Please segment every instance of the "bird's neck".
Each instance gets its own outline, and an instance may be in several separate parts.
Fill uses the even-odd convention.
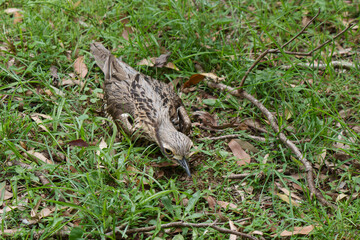
[[[177,131],[174,126],[172,122],[171,122],[169,117],[165,117],[167,118],[158,119],[157,125],[155,129],[157,138],[158,145],[159,143],[159,136],[162,136],[171,135],[171,133],[176,132],[178,132]]]

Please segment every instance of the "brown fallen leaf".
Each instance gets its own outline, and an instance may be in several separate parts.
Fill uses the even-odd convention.
[[[42,153],[36,152],[33,150],[30,150],[26,151],[27,154],[32,156],[38,159],[47,164],[53,164],[53,162],[44,156]]]
[[[52,65],[50,68],[50,73],[52,77],[52,78],[57,79],[59,79],[58,72],[58,70],[56,66]]]
[[[13,24],[18,24],[16,23],[22,22],[23,18],[23,13],[22,15],[23,10],[22,9],[14,8],[9,8],[3,11],[7,14],[12,15],[13,15],[14,19],[13,20]]]
[[[5,200],[9,199],[13,197],[13,194],[5,189],[6,187],[6,182],[4,181],[5,182],[1,182],[0,185],[0,199],[3,194],[4,198],[3,200]]]
[[[44,114],[37,113],[33,113],[31,114],[30,115],[31,119],[35,121],[40,128],[47,132],[49,132],[48,128],[44,125],[42,120],[39,118],[41,117],[43,118],[52,120],[52,117]]]
[[[302,227],[294,227],[294,230],[291,232],[286,230],[281,233],[280,235],[281,237],[285,237],[295,235],[308,235],[314,228],[313,224],[308,226]],[[272,237],[274,237],[277,235],[272,235]]]
[[[276,193],[277,196],[284,201],[289,204],[290,204],[290,199],[289,195],[282,194],[278,193]],[[297,207],[299,207],[299,205],[295,200],[291,199],[291,204]]]
[[[141,61],[137,63],[137,65],[142,66],[142,65],[145,66],[154,67],[158,67],[160,66],[156,66],[156,62],[158,58],[152,57],[150,58],[142,59]],[[163,66],[161,67],[165,67],[167,68],[179,71],[179,70],[175,65],[174,63],[169,62],[167,63]]]
[[[217,126],[218,124],[216,120],[215,121],[215,117],[208,112],[204,111],[195,111],[193,114],[193,116],[197,117],[202,121],[204,125],[209,126]]]
[[[200,74],[196,74],[192,75],[189,79],[189,80],[184,83],[183,88],[187,88],[191,86],[195,85],[202,81],[205,77],[204,75]]]
[[[13,210],[18,208],[20,206],[6,206],[2,209],[0,209],[0,214],[3,214],[5,211],[7,213]]]
[[[67,145],[74,146],[83,147],[87,147],[90,145],[82,139],[75,139],[77,140],[73,140],[71,141],[66,143]]]
[[[229,207],[229,209],[237,209],[237,206],[235,204],[223,201],[216,200],[218,201],[215,202],[223,208],[226,209]]]
[[[235,141],[245,150],[247,150],[253,153],[258,153],[259,151],[255,146],[248,142],[240,139],[234,139],[234,141]]]
[[[5,200],[9,199],[13,197],[13,193],[9,192],[10,191],[5,190],[4,199]]]
[[[139,62],[138,61],[137,65],[141,66],[143,65],[153,67],[155,63],[155,59],[157,58],[153,57],[152,58],[148,58],[147,60],[147,58],[143,59]]]
[[[251,160],[251,158],[242,148],[238,142],[233,139],[228,144],[228,145],[232,151],[235,157],[236,157],[239,159],[241,159],[236,163],[240,166],[247,164],[249,164]]]
[[[223,77],[219,77],[213,73],[197,73],[199,74],[195,74],[190,77],[189,80],[184,83],[183,88],[187,88],[193,85],[195,85],[199,83],[201,81],[206,77],[211,79],[216,82],[220,82],[226,79]]]
[[[233,220],[232,222],[229,218],[229,225],[231,230],[233,231],[237,231],[237,228],[233,222]],[[233,234],[230,234],[229,239],[230,240],[235,240],[237,239],[237,235]]]
[[[84,56],[80,56],[75,60],[74,65],[74,70],[81,78],[85,78],[88,72],[88,70],[86,64],[84,62]]]
[[[167,63],[169,56],[170,58],[171,52],[169,52],[165,54],[161,54],[157,59],[156,57],[154,67],[160,67],[158,68],[164,67]]]
[[[205,196],[207,197],[203,197],[207,200],[209,206],[211,209],[215,209],[216,204],[216,200],[211,196]]]
[[[127,18],[123,18],[121,21],[122,25],[123,23],[124,29],[121,35],[122,35],[123,38],[127,41],[129,41],[130,39],[129,35],[133,33],[134,33],[133,28],[126,25],[129,23],[129,19]],[[132,36],[131,40],[132,38],[133,38]]]
[[[84,82],[83,82],[79,80],[68,79],[64,80],[64,79],[62,80],[60,85],[63,86],[69,86],[80,85],[78,86],[82,87],[84,86]]]

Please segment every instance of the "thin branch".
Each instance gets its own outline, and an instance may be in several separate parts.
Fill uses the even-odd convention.
[[[344,33],[349,29],[354,26],[354,24],[350,24],[350,25],[330,39],[326,41],[325,42],[314,49],[306,53],[302,52],[294,52],[282,50],[282,52],[279,48],[273,49],[268,49],[263,52],[255,61],[248,70],[247,70],[242,79],[239,86],[238,85],[237,90],[240,94],[244,85],[245,81],[249,74],[256,66],[260,61],[262,59],[269,53],[279,53],[283,52],[286,54],[291,55],[306,56],[310,56],[316,51],[323,47],[330,42],[334,40]],[[293,41],[300,36],[313,21],[317,18],[320,13],[320,8],[318,12],[311,20],[310,20],[302,30],[286,43],[284,44],[280,47],[282,49]]]
[[[228,134],[230,135],[225,135],[214,137],[210,137],[200,138],[196,140],[199,141],[203,141],[210,140],[214,141],[218,140],[231,139],[242,137],[247,137],[253,140],[264,142],[273,140],[271,139],[267,139],[263,137],[255,136],[251,135],[237,134]]]
[[[232,179],[242,179],[251,175],[255,175],[252,173],[243,173],[241,174],[232,174],[228,176],[225,176],[224,174],[223,178]]]
[[[310,20],[303,28],[302,30],[286,43],[281,46],[281,50],[282,49],[285,47],[301,35],[312,22],[317,18],[320,13],[320,9],[319,7],[317,14],[311,19]]]
[[[294,66],[299,67],[309,68],[316,69],[325,70],[328,66],[328,64],[319,64],[305,63],[296,63],[298,64],[281,66],[282,69],[290,69],[294,67]],[[335,68],[353,69],[357,68],[356,67],[355,63],[348,62],[342,61],[331,61],[329,64],[330,66],[331,65]]]
[[[298,52],[284,51],[283,52],[287,54],[292,55],[306,56],[310,56],[316,51],[320,49],[330,42],[334,40],[351,28],[355,25],[354,24],[350,24],[350,25],[340,32],[330,39],[326,41],[317,47],[310,51],[306,53],[302,52]],[[280,53],[283,51],[281,51],[278,49],[268,49],[268,53]]]
[[[240,85],[239,86],[239,90],[237,91],[242,91],[242,89],[241,89],[243,86],[245,82],[245,81],[249,74],[253,69],[259,62],[259,61],[269,53],[269,49],[268,49],[264,51],[255,61],[251,66],[246,72],[241,81]]]
[[[267,49],[258,57],[252,65],[246,72],[242,79],[240,84],[238,88],[238,91],[241,92],[246,79],[250,73],[260,61],[262,59],[269,53],[273,51],[277,51],[281,52],[277,49]],[[302,30],[286,43],[281,46],[281,49],[289,44],[302,34],[309,25],[317,18],[320,13],[320,9],[319,9],[317,14],[310,20]]]
[[[309,161],[305,158],[301,152],[294,143],[287,138],[280,130],[277,124],[277,120],[269,110],[259,101],[251,95],[246,92],[245,90],[240,93],[237,92],[235,96],[242,97],[247,99],[257,107],[265,115],[274,131],[278,134],[278,138],[283,142],[283,144],[287,146],[303,164],[305,168],[307,181],[309,188],[311,194],[316,196],[317,198],[323,205],[328,206],[336,207],[327,201],[323,196],[317,189],[314,183],[313,170],[312,166]],[[226,91],[230,93],[234,92],[234,88],[225,85],[220,83],[208,82],[208,86],[212,88],[219,89],[223,91]]]
[[[192,227],[199,228],[210,227],[220,232],[225,233],[232,234],[246,238],[255,240],[259,238],[257,238],[252,236],[251,235],[240,232],[227,229],[216,226],[216,222],[210,223],[195,223],[175,222],[171,222],[173,223],[163,224],[159,227],[163,229],[165,228],[180,227]],[[126,230],[126,234],[144,232],[152,231],[156,229],[158,227],[156,226],[151,226],[149,227],[144,227]],[[113,231],[106,233],[106,235],[112,235]]]

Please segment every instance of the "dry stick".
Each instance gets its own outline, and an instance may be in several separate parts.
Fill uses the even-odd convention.
[[[355,63],[348,62],[342,61],[332,61],[328,63],[331,65],[335,68],[353,69],[357,67],[356,66]],[[297,67],[309,68],[316,69],[325,70],[328,66],[328,64],[321,64],[303,63],[296,63],[298,64],[293,64]],[[283,69],[290,69],[294,67],[293,65],[285,65],[280,67]]]
[[[344,33],[349,29],[353,27],[354,25],[355,24],[350,24],[350,25],[336,35],[332,38],[328,40],[314,49],[306,53],[300,52],[282,51],[285,53],[291,55],[307,56],[311,56],[314,52],[318,50],[330,42],[334,40]],[[278,49],[271,49],[270,48],[269,53],[280,53],[282,52]]]
[[[228,134],[230,135],[225,135],[214,137],[209,137],[201,138],[197,139],[197,141],[212,140],[214,141],[217,140],[232,139],[246,136],[247,137],[254,140],[258,141],[265,142],[268,140],[270,141],[273,139],[267,139],[263,137],[255,136],[251,135],[237,134]]]
[[[290,141],[280,130],[277,124],[276,125],[277,119],[273,115],[264,105],[251,95],[246,92],[247,91],[242,91],[239,95],[238,91],[235,96],[242,97],[247,99],[257,107],[267,118],[271,126],[278,135],[280,140],[289,148],[293,151],[298,159],[302,162],[305,167],[305,170],[307,174],[307,179],[309,187],[311,194],[314,194],[323,205],[335,207],[335,206],[328,202],[316,188],[314,182],[313,173],[313,169],[310,163],[303,155],[293,142]],[[208,86],[212,88],[218,89],[222,91],[235,92],[234,88],[228,86],[220,83],[208,82]]]
[[[241,232],[230,230],[228,229],[215,226],[215,223],[195,223],[175,222],[171,222],[173,223],[163,224],[159,227],[163,229],[163,228],[182,227],[194,227],[199,228],[206,227],[210,227],[220,232],[232,234],[250,239],[257,240],[258,238],[252,236]],[[132,229],[127,230],[126,233],[127,234],[133,233],[146,232],[154,230],[158,227],[156,226],[151,226],[149,227],[144,227]],[[114,232],[109,232],[105,234],[108,235],[112,235],[113,233]]]
[[[248,69],[243,77],[239,86],[239,94],[242,90],[242,88],[245,82],[245,81],[249,74],[252,70],[260,61],[263,58],[271,51],[272,52],[278,51],[278,49],[267,49],[258,57],[249,69]],[[280,47],[282,48],[288,45],[289,44],[302,34],[309,25],[317,18],[320,13],[320,9],[319,9],[317,14],[304,26],[302,30],[291,39]]]
[[[314,194],[318,197],[320,202],[327,206],[333,206],[325,200],[321,194],[317,192],[314,183],[312,171],[312,167],[308,160],[303,157],[301,152],[296,146],[296,145],[286,138],[285,134],[279,132],[279,128],[276,123],[277,121],[276,119],[266,107],[255,98],[251,95],[244,91],[240,92],[242,93],[237,93],[236,96],[243,97],[247,99],[260,109],[262,113],[266,116],[269,121],[271,126],[275,131],[275,132],[279,134],[279,139],[287,146],[292,150],[305,167],[307,173],[307,177],[309,184],[310,192]],[[208,86],[212,88],[219,89],[223,91],[234,92],[234,88],[228,86],[223,84],[212,82],[208,82]]]
[[[243,97],[247,99],[257,106],[268,119],[272,128],[273,128],[278,135],[280,140],[289,148],[293,151],[298,159],[302,162],[305,168],[307,175],[306,177],[308,182],[310,192],[315,195],[322,204],[326,206],[336,207],[324,199],[323,195],[315,188],[313,173],[313,169],[310,163],[303,155],[293,142],[290,141],[280,130],[276,122],[277,122],[276,118],[272,115],[270,111],[255,98],[251,95],[246,92],[242,89],[246,79],[251,71],[260,61],[264,57],[269,53],[278,53],[282,52],[278,49],[267,49],[261,54],[247,71],[243,77],[239,86],[236,94],[233,94],[236,90],[223,84],[212,83],[208,83],[208,85],[218,89],[225,90],[225,89],[235,96]],[[321,48],[331,41],[335,39],[352,27],[354,25],[349,25],[349,26],[336,35],[331,39],[325,42],[311,51],[307,53],[302,53],[283,51],[288,54],[309,56],[315,51]],[[320,10],[318,12],[298,34],[282,46],[283,48],[293,41],[304,32],[307,27],[312,23],[319,14]]]

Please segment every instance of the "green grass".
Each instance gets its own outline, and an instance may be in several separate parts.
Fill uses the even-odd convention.
[[[1,232],[7,229],[23,229],[10,236],[20,239],[34,239],[37,231],[43,231],[41,239],[50,238],[61,239],[60,230],[70,231],[71,238],[114,239],[120,235],[104,235],[119,226],[125,229],[158,225],[156,230],[146,233],[128,234],[130,239],[182,239],[179,235],[186,239],[223,239],[229,236],[209,228],[182,228],[181,232],[165,231],[159,228],[160,224],[178,221],[193,223],[214,222],[219,215],[214,213],[205,197],[211,196],[217,200],[236,204],[235,211],[216,206],[216,211],[221,211],[222,227],[229,228],[228,220],[232,220],[241,232],[251,234],[255,231],[261,231],[265,239],[295,227],[314,226],[310,239],[358,239],[360,220],[359,131],[352,129],[360,126],[359,89],[358,85],[359,67],[341,72],[329,65],[323,70],[299,68],[296,63],[330,62],[334,60],[343,60],[355,63],[359,61],[359,31],[357,26],[309,57],[302,58],[284,54],[270,55],[248,77],[244,87],[278,117],[280,126],[291,140],[309,139],[297,145],[303,153],[315,166],[316,184],[328,200],[337,205],[338,209],[326,208],[310,197],[302,165],[286,147],[276,140],[262,113],[247,100],[230,97],[225,93],[207,87],[205,80],[197,85],[195,91],[180,94],[193,122],[199,121],[192,115],[196,110],[206,111],[217,116],[220,124],[227,123],[236,118],[240,121],[247,119],[257,120],[268,130],[268,134],[251,129],[229,128],[221,132],[212,132],[193,126],[191,136],[197,148],[192,160],[192,179],[187,178],[185,173],[180,167],[153,167],[167,161],[155,145],[145,146],[121,136],[115,129],[115,125],[101,114],[103,75],[89,53],[89,44],[94,41],[100,41],[117,56],[137,69],[162,81],[168,82],[181,77],[177,90],[192,74],[197,73],[195,62],[199,63],[204,70],[226,78],[223,83],[233,87],[238,86],[241,78],[259,54],[267,48],[275,48],[285,43],[301,30],[303,17],[313,17],[320,7],[321,13],[307,31],[285,48],[289,51],[309,51],[332,37],[346,27],[343,23],[350,19],[359,20],[360,5],[339,0],[329,1],[235,1],[184,1],[59,1],[17,1],[1,1],[0,66],[0,210],[5,206],[17,206],[15,210],[0,214]],[[251,154],[252,162],[239,167],[228,146],[228,140],[214,141],[197,141],[200,137],[234,134],[239,134],[261,151]],[[83,55],[88,69],[87,77],[79,79],[84,85],[64,86],[56,84],[74,73],[74,60]],[[136,66],[141,59],[157,56],[171,50],[171,60],[180,70]],[[301,197],[302,201],[297,207],[282,200],[275,193],[280,192],[275,183]],[[22,8],[22,22],[15,24],[12,16],[2,12],[9,8]],[[42,154],[55,164],[45,164],[25,153],[32,150]],[[65,143],[80,138],[91,145],[87,147],[71,146]],[[246,172],[253,173],[245,179],[233,180],[222,177]],[[48,208],[54,210],[41,219],[31,216],[31,209],[36,213]],[[121,36],[125,27],[134,29],[128,41]],[[50,185],[43,185],[36,171],[41,172],[50,181]],[[248,134],[265,137],[267,142],[250,140]],[[26,169],[18,165],[11,165],[14,160],[31,165],[32,169]],[[340,47],[351,48],[350,55],[338,55]],[[344,154],[335,144],[339,142],[349,145]],[[51,76],[50,66],[58,68],[58,80]],[[43,114],[49,118],[40,117],[42,125],[34,121],[35,113]],[[325,160],[330,164],[320,164],[319,156],[326,149]],[[4,200],[4,189],[14,194],[11,198]],[[308,239],[310,236],[294,235],[290,239]],[[340,115],[342,110],[351,111],[346,117]],[[108,144],[106,148],[99,147],[102,140]],[[250,217],[244,224],[235,221]],[[335,201],[340,194],[346,194],[342,200]],[[285,71],[282,65],[294,65]],[[343,131],[344,139],[337,139]],[[264,178],[256,177],[261,172]]]

